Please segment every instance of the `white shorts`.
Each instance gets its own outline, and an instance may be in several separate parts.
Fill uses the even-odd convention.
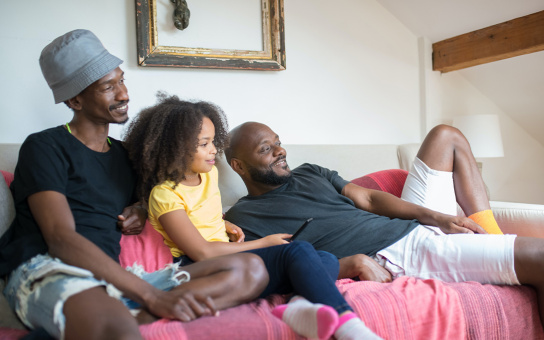
[[[451,215],[457,215],[457,205],[453,181],[453,172],[438,171],[430,168],[422,161],[416,157],[406,180],[402,193],[401,198],[406,201],[420,205],[436,211]]]
[[[434,278],[449,282],[477,281],[481,283],[519,285],[514,266],[514,243],[516,235],[445,234],[437,227],[420,225],[402,239],[377,253],[376,260],[392,273],[394,278],[405,275],[426,279]],[[457,207],[454,190],[452,173],[433,170],[420,160],[416,158],[406,182],[402,195],[402,199],[451,215],[456,215]]]

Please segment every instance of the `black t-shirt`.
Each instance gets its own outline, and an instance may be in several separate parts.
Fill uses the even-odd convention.
[[[44,191],[55,191],[65,195],[74,218],[77,232],[94,243],[108,255],[118,262],[121,233],[117,226],[117,217],[133,200],[133,193],[136,179],[125,150],[120,141],[110,138],[112,144],[110,150],[104,153],[96,152],[88,148],[60,125],[29,136],[21,146],[11,188],[16,208],[16,218],[6,233],[0,240],[0,275],[8,274],[20,264],[38,254],[46,253],[48,248],[38,226],[31,213],[27,200],[30,195]]]
[[[332,171],[313,164],[303,164],[292,171],[292,176],[287,183],[278,188],[263,195],[242,197],[226,214],[225,219],[241,227],[246,235],[246,240],[252,240],[276,233],[294,233],[308,218],[314,218],[297,239],[310,242],[316,249],[330,252],[340,258],[360,253],[371,256],[400,239],[420,224],[417,220],[392,219],[367,212],[356,208],[353,201],[341,194],[342,189],[349,182],[341,178],[336,171]]]

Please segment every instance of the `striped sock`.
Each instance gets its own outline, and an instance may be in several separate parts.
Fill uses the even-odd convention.
[[[321,304],[314,304],[301,297],[296,297],[287,304],[277,306],[272,310],[272,314],[282,320],[294,330],[298,334],[308,338],[329,339],[337,327],[338,319],[338,314],[332,307]]]

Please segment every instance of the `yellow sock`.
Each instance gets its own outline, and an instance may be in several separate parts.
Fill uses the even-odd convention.
[[[503,234],[498,225],[493,215],[492,210],[488,209],[489,210],[484,210],[473,214],[468,217],[481,226],[485,230],[490,234]]]

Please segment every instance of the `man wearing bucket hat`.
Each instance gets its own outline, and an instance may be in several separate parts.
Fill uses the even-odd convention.
[[[31,329],[42,328],[55,338],[98,339],[140,339],[137,321],[130,312],[146,311],[157,316],[188,321],[203,315],[215,314],[217,310],[243,303],[259,295],[267,284],[267,275],[261,260],[253,254],[239,254],[221,257],[183,267],[183,272],[174,266],[149,274],[136,267],[129,272],[118,265],[121,232],[131,234],[140,232],[139,218],[127,217],[138,209],[130,206],[136,179],[121,141],[108,137],[109,123],[122,124],[128,120],[128,96],[120,59],[110,54],[91,31],[75,30],[60,36],[44,48],[40,57],[40,67],[57,103],[64,102],[73,112],[73,119],[68,123],[30,135],[21,147],[14,180],[11,186],[17,213],[12,224],[0,241],[0,277],[9,275],[5,292],[6,298],[21,320]]]

